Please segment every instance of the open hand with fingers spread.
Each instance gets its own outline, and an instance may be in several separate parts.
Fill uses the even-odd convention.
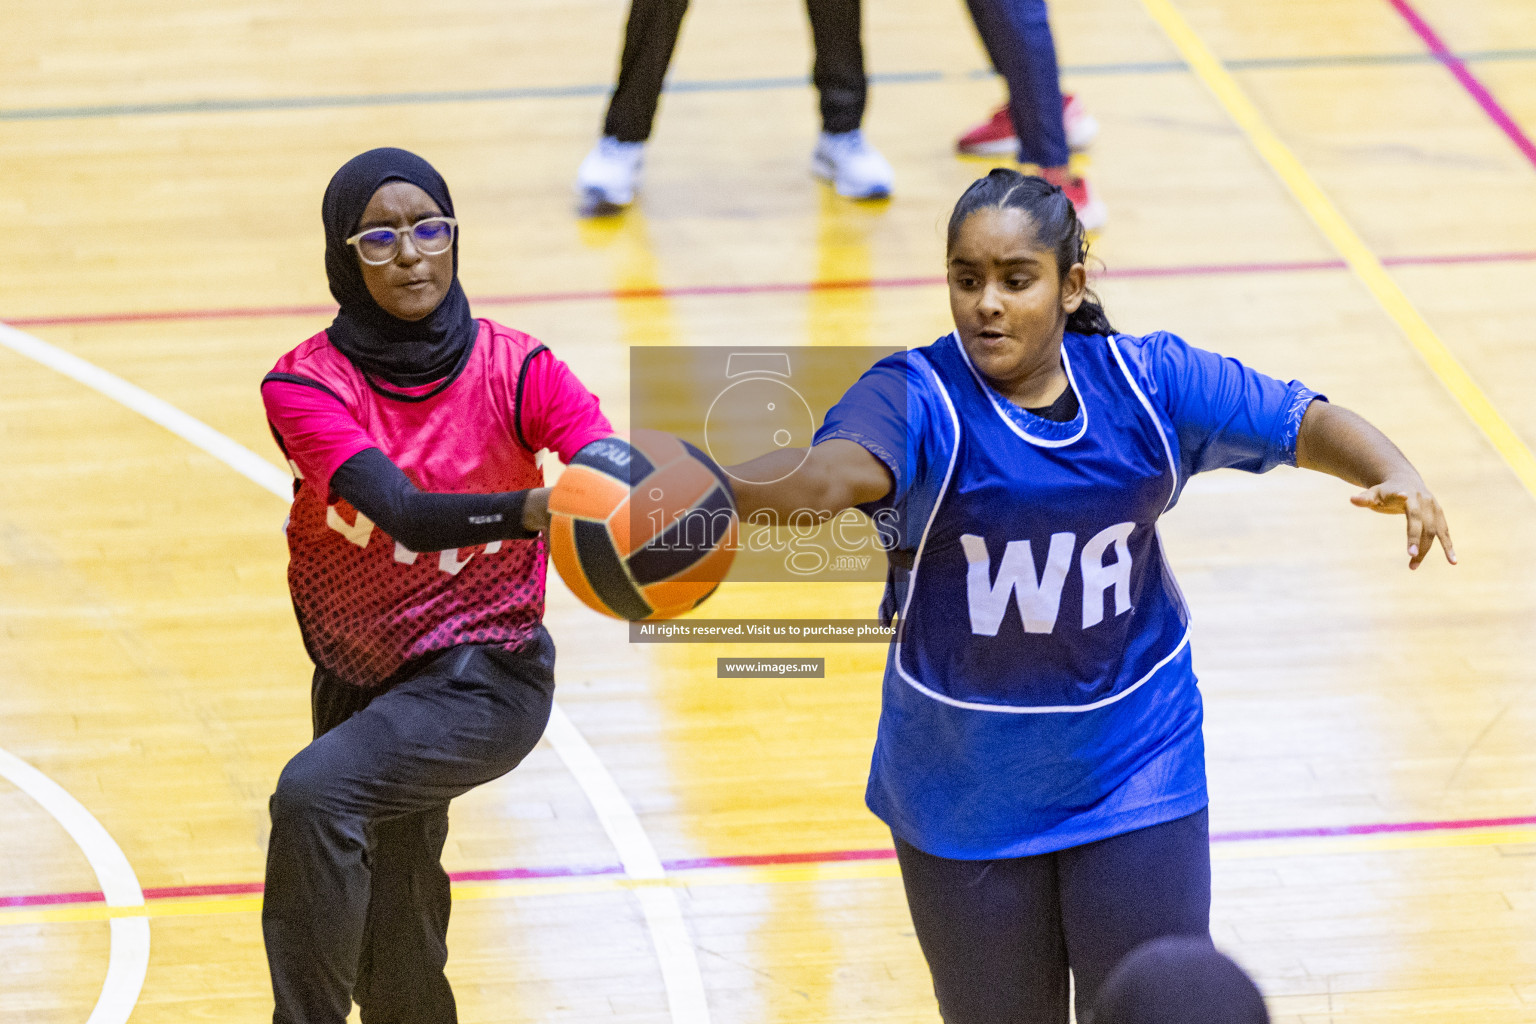
[[[1354,505],[1382,513],[1406,515],[1408,568],[1417,569],[1438,537],[1448,562],[1457,564],[1457,558],[1443,509],[1408,459],[1386,436],[1359,415],[1324,401],[1313,401],[1305,412],[1297,439],[1296,466],[1331,474],[1366,489],[1350,498]]]
[[[1385,514],[1403,514],[1407,520],[1407,549],[1410,569],[1417,569],[1438,537],[1448,563],[1456,564],[1457,558],[1443,509],[1416,472],[1394,476],[1353,496],[1350,501],[1355,505]]]

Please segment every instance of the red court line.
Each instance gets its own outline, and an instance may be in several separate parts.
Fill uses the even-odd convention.
[[[1536,261],[1536,252],[1505,252],[1503,253],[1388,257],[1381,260],[1384,266],[1436,266],[1530,262]]]
[[[152,888],[143,889],[145,900],[160,900],[177,898],[260,894],[265,890],[262,883],[250,882]],[[76,903],[97,903],[105,901],[103,892],[95,891],[22,896],[0,897],[0,907],[30,907]]]
[[[713,868],[825,863],[893,859],[896,855],[894,849],[888,848],[756,855],[743,855],[713,858],[694,858],[663,862],[667,871],[681,871]]]
[[[759,294],[792,294],[942,286],[943,276],[913,277],[644,288],[476,296],[471,303],[476,306],[501,306],[599,301],[623,301],[710,296],[735,296]],[[334,305],[244,307],[27,317],[3,320],[15,328],[287,317],[332,317],[337,309]],[[1106,268],[1091,275],[1097,279],[1125,279],[1334,271],[1347,269],[1343,260],[1317,260]],[[1536,262],[1536,251],[1385,257],[1381,262],[1387,266],[1426,266]]]
[[[1214,844],[1238,843],[1255,841],[1468,830],[1536,825],[1536,816],[1384,823],[1281,829],[1244,830],[1212,833],[1209,840]],[[679,859],[662,862],[668,872],[721,868],[813,864],[896,859],[894,848],[875,848]],[[453,882],[584,877],[623,874],[619,865],[591,865],[498,869],[450,873]],[[202,896],[261,894],[264,885],[252,882],[154,888],[144,889],[146,901]],[[100,891],[0,897],[0,908],[45,906],[105,901]]]
[[[515,879],[581,877],[622,874],[624,869],[618,865],[594,865],[590,866],[565,866],[534,868],[493,869],[450,873],[450,879],[455,882],[493,881]]]
[[[1259,840],[1359,836],[1398,833],[1411,833],[1435,831],[1453,831],[1533,825],[1536,821],[1536,816],[1410,822],[1307,828],[1236,831],[1211,834],[1212,843],[1255,841]]]
[[[94,892],[76,892],[0,897],[0,908],[9,907],[26,907],[69,904],[76,903],[104,902],[104,894],[99,891]]]
[[[1491,119],[1521,151],[1532,165],[1536,168],[1536,146],[1513,118],[1463,62],[1445,43],[1438,34],[1406,0],[1386,0],[1420,38],[1436,58],[1444,65]]]
[[[482,870],[451,873],[450,879],[456,882],[575,877],[623,873],[623,867],[616,865],[592,866],[563,866]],[[144,888],[143,893],[146,900],[161,900],[178,898],[262,894],[265,885],[258,882],[249,882],[149,888]],[[104,895],[99,891],[0,897],[0,907],[29,907],[88,902],[104,902]]]
[[[11,327],[27,327],[60,326],[225,319],[250,319],[323,315],[329,317],[335,314],[337,307],[332,304],[307,306],[238,307],[195,310],[179,310],[50,316],[5,320]]]

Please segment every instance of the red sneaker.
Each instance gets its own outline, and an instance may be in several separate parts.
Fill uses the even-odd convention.
[[[1008,107],[1004,105],[994,112],[988,121],[971,129],[957,141],[957,151],[963,154],[984,156],[1011,155],[1017,150],[1017,140]],[[1063,98],[1063,121],[1069,149],[1076,151],[1086,149],[1098,135],[1099,124],[1074,94],[1065,94]]]
[[[970,130],[957,141],[957,151],[962,154],[984,156],[1000,155],[1012,156],[1018,147],[1008,107],[1005,105],[995,111],[988,121]]]
[[[1087,231],[1095,231],[1101,229],[1107,221],[1107,208],[1084,177],[1056,172],[1042,171],[1041,177],[1062,189],[1074,206],[1079,221]]]

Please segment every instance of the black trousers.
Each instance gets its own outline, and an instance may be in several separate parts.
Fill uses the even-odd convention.
[[[1207,811],[1203,810],[1185,818],[1058,852],[1015,859],[964,861],[935,857],[897,839],[897,853],[918,940],[931,969],[941,1014],[946,1024],[1067,1024],[1070,969],[1079,1024],[1091,1024],[1091,1008],[1103,982],[1120,960],[1147,940],[1170,935],[1208,936],[1211,882]]]
[[[455,1024],[456,1006],[444,973],[450,904],[449,880],[439,861],[447,833],[449,800],[512,769],[533,749],[548,722],[553,694],[554,643],[544,629],[516,651],[489,645],[467,645],[445,651],[384,692],[359,690],[316,670],[312,692],[315,739],[285,766],[270,804],[272,822],[262,922],[276,1005],[273,1024],[344,1024],[354,998],[366,1024]]]
[[[689,0],[632,0],[627,24],[618,80],[606,115],[604,134],[625,142],[643,142],[649,138],[661,90]],[[806,0],[815,53],[812,77],[819,94],[823,129],[834,134],[854,130],[861,124],[868,93],[861,41],[861,0]]]

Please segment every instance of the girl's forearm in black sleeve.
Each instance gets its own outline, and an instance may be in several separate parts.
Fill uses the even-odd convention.
[[[330,488],[406,548],[420,552],[454,549],[500,540],[529,539],[537,534],[524,526],[524,507],[531,491],[516,491],[482,494],[432,493],[420,491],[399,467],[377,448],[369,448],[349,458],[334,474]]]

